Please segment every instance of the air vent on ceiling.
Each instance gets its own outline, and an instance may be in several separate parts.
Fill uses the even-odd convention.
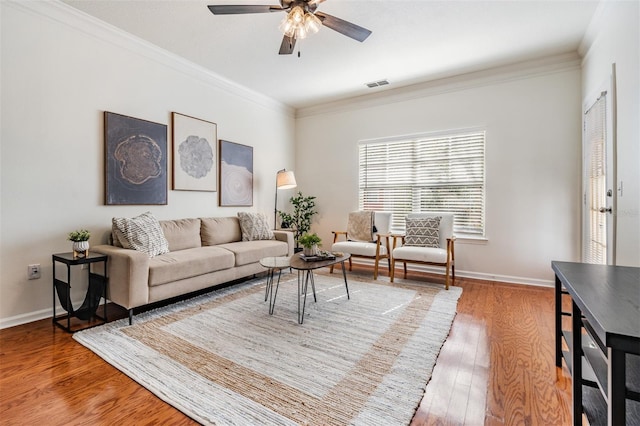
[[[366,86],[370,88],[373,88],[389,84],[388,80],[384,79],[382,80],[376,81],[374,82],[366,83]]]

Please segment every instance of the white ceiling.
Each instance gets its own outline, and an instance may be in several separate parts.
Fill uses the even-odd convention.
[[[492,67],[577,50],[597,7],[597,0],[509,0],[497,1],[475,0],[466,1],[396,0],[328,0],[320,4],[319,10],[370,29],[374,33],[361,44],[324,26],[318,33],[298,42],[293,55],[277,55],[283,35],[277,29],[284,12],[237,15],[212,15],[206,6],[210,4],[250,4],[277,5],[279,0],[63,0],[68,4],[206,68],[226,78],[295,108],[305,107]],[[372,89],[366,87],[366,82],[388,79],[390,85]]]

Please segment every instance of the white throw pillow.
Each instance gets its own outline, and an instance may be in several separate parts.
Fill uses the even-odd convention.
[[[240,224],[243,241],[264,240],[269,240],[274,239],[274,234],[270,228],[265,214],[261,213],[238,212],[238,216]]]
[[[116,237],[124,248],[129,248],[146,253],[151,257],[169,252],[169,246],[158,221],[151,212],[146,212],[134,218],[113,218],[112,222],[114,233]]]

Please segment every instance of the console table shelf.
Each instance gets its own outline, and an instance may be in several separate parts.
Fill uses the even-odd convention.
[[[563,358],[573,378],[572,391],[573,425],[582,425],[582,413],[586,415],[590,425],[633,425],[640,424],[640,268],[561,262],[554,261],[551,266],[556,275],[556,366],[561,368]],[[563,311],[563,298],[567,294],[571,300],[571,312]],[[571,317],[571,330],[563,328],[562,317]],[[564,350],[563,343],[569,349]]]

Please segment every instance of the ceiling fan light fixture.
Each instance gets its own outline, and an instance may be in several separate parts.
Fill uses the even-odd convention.
[[[298,25],[296,28],[295,35],[296,39],[302,39],[306,38],[307,34],[307,30],[304,25]]]
[[[279,28],[286,36],[291,37],[295,34],[296,27],[292,21],[286,16],[282,21],[279,27]]]
[[[295,6],[286,16],[281,23],[279,27],[283,34],[289,37],[294,37],[297,39],[302,39],[306,38],[308,34],[313,34],[319,31],[319,29],[322,24],[321,20],[311,12],[305,10],[300,6]]]
[[[317,33],[319,30],[322,24],[322,22],[315,14],[311,13],[307,13],[304,18],[304,25],[308,33],[313,34]]]

